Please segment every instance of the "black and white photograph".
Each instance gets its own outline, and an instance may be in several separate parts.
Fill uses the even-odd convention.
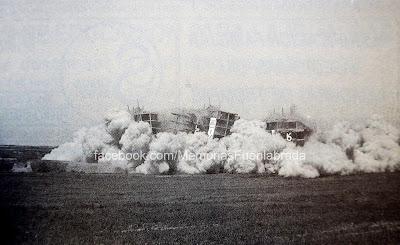
[[[400,1],[394,0],[25,0],[0,0],[0,223],[1,229],[0,244],[400,244]]]

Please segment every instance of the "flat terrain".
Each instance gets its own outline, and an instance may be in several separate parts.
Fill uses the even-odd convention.
[[[119,174],[105,175],[89,175],[68,173],[60,174],[50,174],[30,173],[26,174],[0,173],[0,212],[2,225],[7,227],[1,239],[7,239],[11,243],[45,243],[49,244],[110,243],[180,243],[313,243],[375,243],[384,244],[400,242],[400,173],[367,174],[351,176],[333,176],[314,179],[286,178],[256,175],[236,175],[230,174],[183,176],[140,176]]]

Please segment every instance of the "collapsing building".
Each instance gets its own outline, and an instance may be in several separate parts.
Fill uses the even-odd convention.
[[[236,120],[240,119],[239,118],[238,114],[227,112],[221,110],[217,107],[211,105],[207,107],[202,109],[196,109],[188,110],[182,109],[178,112],[171,113],[174,115],[173,125],[172,132],[182,132],[193,133],[198,131],[202,131],[207,132],[210,137],[215,138],[221,138],[230,134],[230,130]]]
[[[156,134],[161,131],[161,124],[159,120],[158,119],[158,114],[156,113],[149,112],[145,111],[139,106],[137,107],[133,107],[131,110],[128,106],[128,111],[129,111],[134,121],[138,122],[141,121],[146,122],[150,125],[153,134]]]
[[[207,115],[207,116],[203,118],[203,126],[210,136],[211,138],[211,135],[216,138],[221,138],[230,134],[230,130],[234,123],[234,122],[240,118],[238,114],[227,112],[220,110],[217,108],[209,106],[207,109],[208,114]]]
[[[199,114],[197,110],[189,110],[181,109],[179,110],[171,113],[173,116],[173,120],[171,120],[171,126],[169,127],[169,131],[176,133],[180,132],[193,133],[196,131],[196,126],[198,125],[197,120],[199,116]]]
[[[297,145],[304,146],[305,141],[308,139],[312,132],[312,129],[303,122],[307,121],[300,116],[296,114],[294,105],[292,106],[288,115],[284,115],[283,108],[281,114],[275,113],[275,112],[265,119],[266,125],[266,130],[273,134],[278,133],[282,135],[286,140],[294,142]]]

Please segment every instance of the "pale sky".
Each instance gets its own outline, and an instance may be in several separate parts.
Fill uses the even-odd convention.
[[[0,144],[56,145],[71,139],[73,132],[82,127],[100,123],[104,113],[113,108],[135,105],[137,100],[148,109],[161,110],[179,106],[202,106],[210,100],[228,111],[239,113],[242,118],[261,119],[275,108],[296,104],[300,112],[317,120],[333,121],[342,120],[356,120],[374,114],[381,114],[390,121],[399,123],[400,55],[400,1],[393,0],[259,1],[202,1],[167,0],[163,1],[73,1],[36,0],[28,1],[8,1],[0,0]]]

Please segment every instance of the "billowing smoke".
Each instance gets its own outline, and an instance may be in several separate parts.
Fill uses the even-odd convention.
[[[226,171],[230,172],[245,173],[262,173],[266,170],[265,166],[269,160],[266,155],[275,152],[281,152],[289,143],[287,142],[281,137],[277,135],[270,135],[264,128],[264,123],[257,121],[252,121],[238,120],[231,129],[232,134],[222,140],[230,153],[228,158],[224,167]]]
[[[338,174],[348,174],[360,172],[374,172],[395,171],[400,169],[400,147],[399,143],[400,135],[399,130],[389,124],[378,116],[374,116],[369,120],[362,124],[351,125],[350,123],[344,122],[336,124],[330,131],[324,133],[318,137],[314,138],[307,142],[303,148],[298,147],[294,148],[287,148],[283,151],[300,151],[304,153],[307,158],[300,160],[286,159],[280,162],[280,167],[278,173],[283,176],[300,176],[310,178],[317,177],[321,175]]]
[[[314,134],[312,138],[302,147],[295,146],[292,142],[288,142],[278,135],[272,135],[265,130],[263,122],[257,121],[237,120],[231,129],[232,134],[221,139],[210,139],[204,132],[190,133],[177,133],[163,132],[153,135],[150,125],[145,122],[135,122],[128,111],[113,111],[104,119],[104,124],[78,131],[72,141],[61,145],[42,159],[49,160],[71,161],[67,168],[68,171],[91,172],[122,172],[146,174],[173,174],[178,173],[191,174],[214,173],[272,173],[287,177],[294,176],[313,178],[320,176],[336,174],[342,175],[363,172],[371,172],[394,171],[400,169],[400,147],[399,142],[400,134],[399,130],[388,124],[381,118],[375,116],[368,121],[358,125],[345,122],[335,124],[331,130]]]
[[[175,173],[177,169],[177,165],[178,153],[184,151],[186,144],[185,143],[186,133],[171,134],[173,133],[162,132],[162,133],[157,134],[156,138],[150,143],[149,147],[150,151],[149,151],[145,160],[143,164],[135,168],[138,173],[148,174],[171,173]]]
[[[224,162],[224,158],[226,154],[227,150],[224,144],[220,143],[218,139],[209,139],[207,135],[199,132],[194,134],[186,134],[186,145],[183,156],[180,160],[177,165],[177,170],[181,172],[193,174],[200,173],[216,173],[223,172]]]
[[[374,117],[366,123],[366,126],[359,131],[361,139],[360,143],[355,147],[354,154],[354,160],[358,171],[367,172],[371,172],[394,171],[400,169],[400,156],[399,137],[400,133],[399,130],[388,124],[378,117]]]
[[[266,161],[265,153],[271,153],[274,151],[280,151],[286,147],[287,143],[279,136],[272,135],[266,132],[263,128],[263,124],[258,121],[252,121],[238,120],[231,129],[232,133],[231,135],[220,140],[216,139],[209,139],[207,135],[199,132],[192,134],[180,133],[176,134],[166,133],[159,133],[150,145],[150,150],[147,158],[144,163],[136,168],[136,172],[146,174],[153,173],[157,174],[162,173],[186,173],[190,174],[227,172],[234,173],[264,173]],[[157,156],[164,156],[163,158]]]
[[[101,173],[106,172],[127,172],[137,165],[142,163],[138,157],[137,159],[131,158],[127,159],[126,155],[141,151],[146,152],[152,136],[149,124],[142,122],[136,122],[131,119],[131,115],[126,111],[112,111],[106,117],[103,124],[86,129],[84,128],[77,132],[72,141],[61,145],[50,153],[44,156],[42,160],[48,160],[71,161],[67,168],[68,171],[87,172],[97,172]],[[107,158],[103,156],[114,156]]]
[[[87,130],[86,128],[82,128],[82,129],[75,133],[72,142],[69,142],[65,143],[54,149],[48,154],[43,157],[43,160],[53,160],[64,161],[79,162],[83,162],[87,159],[84,155],[83,146],[83,140],[86,134]]]
[[[148,153],[150,143],[152,139],[152,132],[151,128],[148,123],[142,122],[137,122],[131,121],[128,127],[124,133],[119,141],[119,145],[121,146],[121,150],[127,157],[130,153],[131,157],[127,159],[130,169],[135,168],[143,163],[145,157],[141,157],[140,154]]]
[[[348,159],[346,155],[339,146],[332,144],[325,144],[313,139],[310,142],[306,143],[304,147],[289,147],[283,150],[282,154],[282,158],[279,164],[278,174],[286,177],[293,176],[299,176],[309,178],[319,177],[322,173],[324,175],[333,174],[350,174],[354,169],[353,163]],[[298,152],[304,153],[304,158],[302,159],[298,157],[290,157]],[[288,157],[285,156],[289,153]]]

